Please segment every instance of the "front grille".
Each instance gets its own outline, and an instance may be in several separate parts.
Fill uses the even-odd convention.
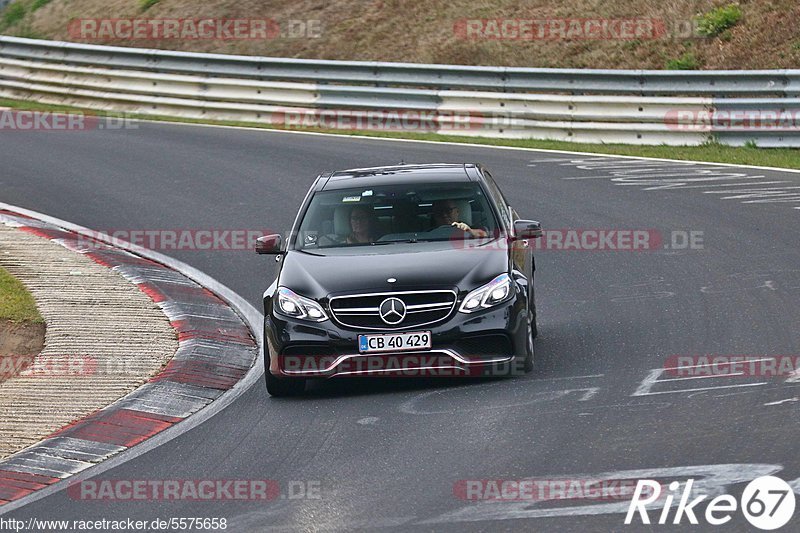
[[[434,290],[430,291],[412,291],[353,295],[334,297],[330,299],[330,306],[333,317],[337,322],[344,326],[356,329],[379,330],[399,330],[419,327],[436,323],[445,319],[450,315],[455,306],[457,297],[455,292],[450,290]],[[397,324],[390,324],[381,319],[380,312],[380,305],[389,298],[396,298],[404,303],[406,310],[405,318]]]

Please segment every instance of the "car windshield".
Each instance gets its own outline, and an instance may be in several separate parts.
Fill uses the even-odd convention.
[[[457,239],[485,239],[498,234],[498,227],[494,213],[480,186],[475,183],[414,183],[410,184],[385,185],[318,192],[314,195],[302,221],[294,245],[295,249],[305,250],[326,248],[438,241]]]

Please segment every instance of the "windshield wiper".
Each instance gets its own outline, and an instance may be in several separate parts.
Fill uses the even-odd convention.
[[[400,239],[373,242],[372,245],[383,245],[388,244],[407,243],[430,242],[443,242],[449,239],[433,239],[419,238],[415,236],[415,237]]]
[[[376,241],[371,243],[372,246],[383,245],[402,243],[412,243],[417,242],[416,239],[399,239],[397,240]]]

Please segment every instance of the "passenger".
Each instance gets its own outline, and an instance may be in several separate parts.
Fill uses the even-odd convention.
[[[465,223],[460,221],[460,211],[456,202],[452,200],[438,200],[433,202],[432,208],[434,229],[443,226],[453,226],[465,232],[469,232],[473,238],[483,238],[488,236],[487,232],[482,229],[474,229]]]
[[[379,236],[377,226],[377,221],[372,208],[368,206],[354,206],[349,213],[351,232],[346,240],[347,244],[352,244],[373,243]]]

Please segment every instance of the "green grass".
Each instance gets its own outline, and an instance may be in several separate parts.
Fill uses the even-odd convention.
[[[696,17],[698,24],[698,32],[702,35],[709,37],[717,36],[728,30],[739,22],[742,17],[742,12],[738,4],[727,4],[729,5],[719,7],[709,12]]]
[[[24,25],[19,26],[14,33],[14,36],[19,37],[33,39],[41,39],[43,38],[41,34],[34,30],[28,25],[22,24]]]
[[[0,19],[0,28],[5,28],[14,25],[25,17],[26,11],[25,6],[18,1],[8,5],[2,14],[2,19]]]
[[[34,12],[45,6],[51,2],[53,0],[34,0],[32,4],[31,5],[31,12]]]
[[[482,138],[426,133],[368,131],[359,132],[317,129],[303,129],[307,131],[345,135],[447,142],[536,149],[632,156],[694,161],[700,161],[794,169],[800,169],[800,149],[782,148],[756,148],[752,142],[749,146],[735,147],[712,143],[699,146],[640,146],[620,144],[596,144],[555,141]],[[258,129],[283,130],[287,129],[264,124],[234,121],[221,121],[129,114],[89,110],[76,107],[42,104],[32,102],[0,99],[0,107],[8,107],[24,109],[67,112],[81,112],[103,116],[126,117],[136,119],[195,124],[205,124],[246,127]]]
[[[666,69],[671,70],[694,70],[699,68],[699,63],[695,55],[691,52],[686,51],[681,57],[667,61],[666,65]]]
[[[35,302],[33,298],[22,283],[11,275],[4,269],[0,267],[0,320],[9,320],[13,322],[44,323],[43,319],[37,310]]]
[[[140,0],[140,3],[141,11],[145,11],[147,10],[159,2],[159,0]]]

